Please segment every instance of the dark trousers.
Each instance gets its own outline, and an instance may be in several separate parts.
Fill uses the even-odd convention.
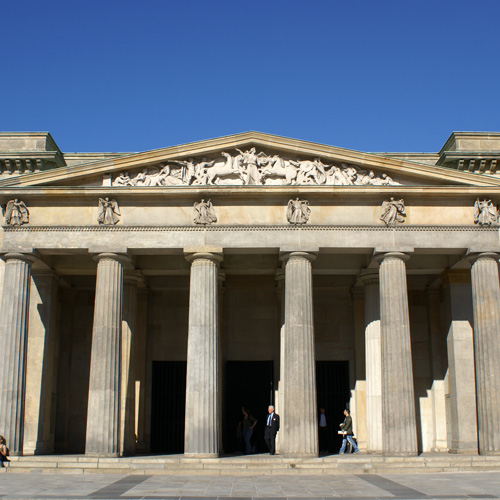
[[[264,439],[269,450],[271,454],[275,454],[275,445],[276,433],[272,433],[271,427],[266,426],[265,429],[264,435]]]

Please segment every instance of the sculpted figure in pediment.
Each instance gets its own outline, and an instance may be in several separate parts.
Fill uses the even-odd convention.
[[[207,167],[213,166],[216,160],[209,162],[204,159],[203,161],[197,162],[192,158],[189,158],[187,161],[171,160],[172,163],[178,164],[182,166],[181,171],[181,177],[183,184],[187,185],[191,185],[198,177],[201,170]]]
[[[217,184],[221,182],[221,178],[229,178],[229,180],[233,179],[233,184],[235,179],[240,180],[242,184],[247,184],[245,172],[240,166],[240,159],[238,156],[234,157],[227,153],[222,151],[221,155],[226,159],[223,161],[214,162],[213,166],[205,167],[207,175],[206,180],[207,184]]]
[[[8,225],[21,225],[29,223],[29,212],[24,202],[17,199],[8,202],[5,211],[5,223]]]
[[[491,225],[496,225],[498,221],[499,217],[498,211],[497,207],[493,204],[491,199],[487,199],[481,200],[478,197],[474,205],[474,223],[482,226]]]
[[[110,200],[107,196],[106,198],[99,198],[99,208],[97,220],[99,224],[106,225],[114,225],[118,223],[119,219],[120,213],[117,201],[114,199]]]
[[[132,178],[125,172],[121,172],[117,178],[112,182],[112,186],[125,186],[230,185],[285,185],[382,186],[400,184],[384,173],[378,175],[372,170],[363,170],[354,165],[343,163],[339,165],[325,164],[318,156],[312,160],[292,159],[276,154],[271,156],[253,147],[245,151],[236,148],[238,154],[234,155],[224,152],[220,152],[220,157],[209,161],[205,158],[199,160],[192,158],[185,160],[170,160],[165,164],[160,164],[151,170],[145,169]]]
[[[180,177],[180,170],[174,174],[171,170],[171,167],[168,165],[160,164],[161,170],[158,172],[150,176],[150,186],[169,186],[182,185],[183,181]]]
[[[265,184],[267,179],[275,177],[276,178],[280,178],[284,180],[284,184],[294,184],[297,177],[298,167],[294,165],[289,161],[285,160],[277,155],[269,158],[265,167],[261,171],[261,177]]]
[[[117,178],[113,181],[112,185],[115,186],[129,186],[133,185],[130,177],[127,172],[121,172]]]
[[[334,165],[327,171],[325,184],[330,185],[349,185],[350,181],[346,173],[340,168]]]
[[[326,180],[326,176],[325,167],[328,165],[324,165],[319,158],[315,158],[313,161],[307,160],[303,161],[297,160],[296,162],[290,161],[291,164],[299,168],[297,176],[296,184],[324,184]]]
[[[389,199],[391,200],[387,200],[382,203],[382,209],[381,220],[388,226],[394,226],[398,223],[403,223],[406,216],[405,208],[403,199],[395,200],[393,196]]]
[[[240,153],[241,157],[241,163],[246,173],[246,184],[253,185],[262,184],[262,179],[260,169],[260,167],[267,163],[267,156],[264,152],[257,153],[255,147],[252,147],[251,149],[244,152],[235,147],[235,149]]]
[[[136,177],[135,177],[131,180],[131,184],[134,186],[149,186],[151,183],[151,179],[149,175],[148,174],[148,169],[144,168],[142,172],[138,173]]]

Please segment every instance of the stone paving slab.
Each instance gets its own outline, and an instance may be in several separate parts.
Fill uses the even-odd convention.
[[[141,474],[57,474],[34,472],[22,474],[1,474],[0,479],[0,500],[26,500],[30,499],[49,500],[113,500],[117,499],[134,500],[162,499],[171,500],[220,500],[230,498],[241,500],[330,500],[341,498],[352,500],[435,500],[500,499],[500,472],[439,473],[383,474],[288,475],[262,476],[241,476],[197,475],[162,476]]]

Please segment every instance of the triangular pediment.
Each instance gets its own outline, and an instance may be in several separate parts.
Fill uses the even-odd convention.
[[[53,169],[0,180],[0,187],[89,186],[128,186],[139,189],[144,186],[176,186],[273,185],[385,186],[390,185],[415,186],[500,186],[500,179],[490,176],[482,175],[370,153],[356,151],[256,132],[245,133],[139,153],[130,154],[98,161]]]

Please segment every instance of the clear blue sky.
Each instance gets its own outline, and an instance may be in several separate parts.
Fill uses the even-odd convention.
[[[438,151],[452,131],[500,131],[500,0],[330,0],[306,1],[288,0],[166,1],[92,0],[1,0],[0,5],[1,28],[0,131],[50,131],[62,151],[142,151],[253,130],[364,151]]]

